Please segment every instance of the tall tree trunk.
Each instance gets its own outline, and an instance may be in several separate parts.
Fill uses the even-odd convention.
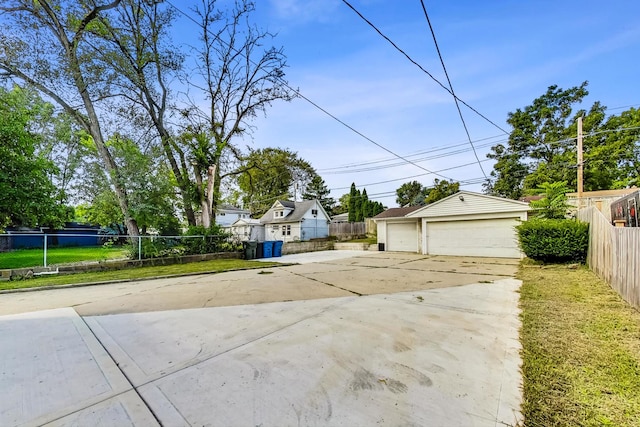
[[[160,117],[152,108],[148,108],[157,131],[158,131],[166,158],[169,162],[171,169],[176,179],[183,203],[183,210],[189,226],[196,226],[196,217],[193,208],[193,201],[190,195],[190,182],[185,170],[185,174],[180,168],[176,159],[171,145],[172,137],[164,126],[163,120]],[[149,93],[147,98],[150,103],[153,101]]]
[[[64,48],[69,64],[70,71],[75,85],[81,96],[88,118],[88,130],[103,161],[124,218],[124,222],[130,236],[139,236],[139,229],[135,220],[130,216],[128,198],[126,190],[121,181],[118,167],[105,144],[95,107],[88,90],[88,86],[82,72],[77,54],[78,44],[85,27],[79,29],[73,40],[69,41],[62,28],[57,28],[59,38]],[[96,8],[83,19],[82,23],[86,25],[96,17],[100,8]],[[41,2],[50,16],[55,16],[52,7],[46,2]],[[115,1],[109,5],[101,7],[105,9],[116,7],[120,1]]]
[[[204,198],[203,182],[199,166],[196,164],[193,165],[195,179],[196,183],[196,188],[199,199],[198,201],[200,205],[200,225],[208,229],[210,221],[206,207],[206,201]]]
[[[215,213],[213,209],[214,199],[214,185],[216,181],[216,165],[210,165],[207,170],[207,190],[205,196],[210,224],[209,223],[209,228],[215,221]]]
[[[206,191],[205,191],[199,166],[194,165],[194,170],[197,190],[200,198],[199,202],[201,209],[201,225],[206,228],[210,228],[215,219],[213,212],[214,188],[214,184],[216,180],[216,166],[212,165],[207,168],[207,182]]]

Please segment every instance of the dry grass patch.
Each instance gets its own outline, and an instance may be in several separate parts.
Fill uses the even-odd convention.
[[[629,306],[606,284],[585,267],[568,266],[534,266],[522,264],[518,277],[523,281],[521,292],[524,393],[523,411],[526,426],[640,426],[640,313]]]
[[[148,279],[178,275],[217,273],[236,270],[266,268],[283,264],[275,262],[250,261],[237,259],[220,259],[214,260],[159,266],[135,267],[118,270],[114,270],[57,275],[48,275],[24,280],[0,282],[0,290],[67,285],[105,282],[125,280]]]

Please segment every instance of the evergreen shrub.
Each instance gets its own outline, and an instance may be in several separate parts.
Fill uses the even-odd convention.
[[[520,247],[527,257],[538,261],[555,263],[566,262],[577,262],[584,263],[586,259],[589,239],[588,228],[590,224],[572,219],[534,219],[524,222],[516,227],[518,234]]]

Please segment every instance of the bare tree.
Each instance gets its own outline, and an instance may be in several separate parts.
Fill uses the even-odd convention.
[[[181,194],[186,219],[191,226],[196,224],[195,206],[201,210],[202,225],[206,227],[213,223],[221,180],[229,174],[223,159],[231,157],[241,159],[241,151],[232,140],[248,131],[250,120],[275,100],[293,98],[284,81],[285,58],[282,51],[274,48],[261,50],[263,41],[272,37],[270,33],[262,32],[250,24],[249,17],[255,6],[249,1],[239,1],[232,10],[218,10],[214,0],[204,0],[195,10],[200,20],[201,34],[193,69],[183,74],[184,96],[179,107],[176,93],[170,91],[169,86],[181,70],[185,60],[184,55],[168,42],[168,29],[173,20],[173,10],[161,4],[139,0],[122,0],[122,6],[103,19],[102,26],[95,34],[108,44],[95,46],[95,56],[117,72],[115,83],[132,106],[143,110],[152,122]],[[177,112],[177,123],[173,126],[168,122],[173,112]]]
[[[250,122],[260,113],[264,113],[274,100],[291,100],[294,94],[284,79],[286,60],[283,50],[272,47],[264,49],[263,44],[275,36],[258,28],[250,22],[250,17],[255,8],[253,1],[243,0],[236,2],[233,9],[226,11],[218,10],[215,0],[202,0],[200,6],[194,9],[200,19],[201,35],[192,77],[187,83],[205,96],[202,103],[192,99],[188,108],[184,110],[184,115],[192,124],[189,128],[197,131],[192,133],[195,137],[185,141],[185,147],[193,154],[195,173],[207,178],[206,191],[198,193],[203,211],[203,223],[214,220],[215,208],[222,179],[239,171],[224,170],[224,165],[220,163],[226,152],[230,152],[234,158],[239,160],[243,157],[241,151],[233,142],[234,138],[251,131]]]
[[[99,66],[93,58],[89,39],[90,31],[101,14],[118,7],[121,0],[101,3],[93,0],[82,1],[28,0],[9,0],[0,5],[0,11],[5,19],[0,36],[0,68],[5,76],[29,84],[57,103],[88,133],[96,147],[123,215],[128,232],[132,237],[139,234],[138,226],[130,214],[128,196],[119,174],[118,167],[106,145],[96,103],[99,99],[109,96],[111,72]]]

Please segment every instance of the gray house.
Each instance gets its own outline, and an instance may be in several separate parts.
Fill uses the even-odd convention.
[[[319,238],[328,237],[329,233],[328,225],[331,219],[317,200],[307,200],[298,202],[277,200],[272,206],[260,219],[260,223],[264,225],[265,229],[265,240],[282,240],[286,242],[295,241],[306,241],[315,238]]]
[[[250,211],[233,206],[227,205],[220,205],[216,210],[216,223],[221,226],[227,228],[227,229],[231,227],[233,223],[240,219],[250,219]]]

